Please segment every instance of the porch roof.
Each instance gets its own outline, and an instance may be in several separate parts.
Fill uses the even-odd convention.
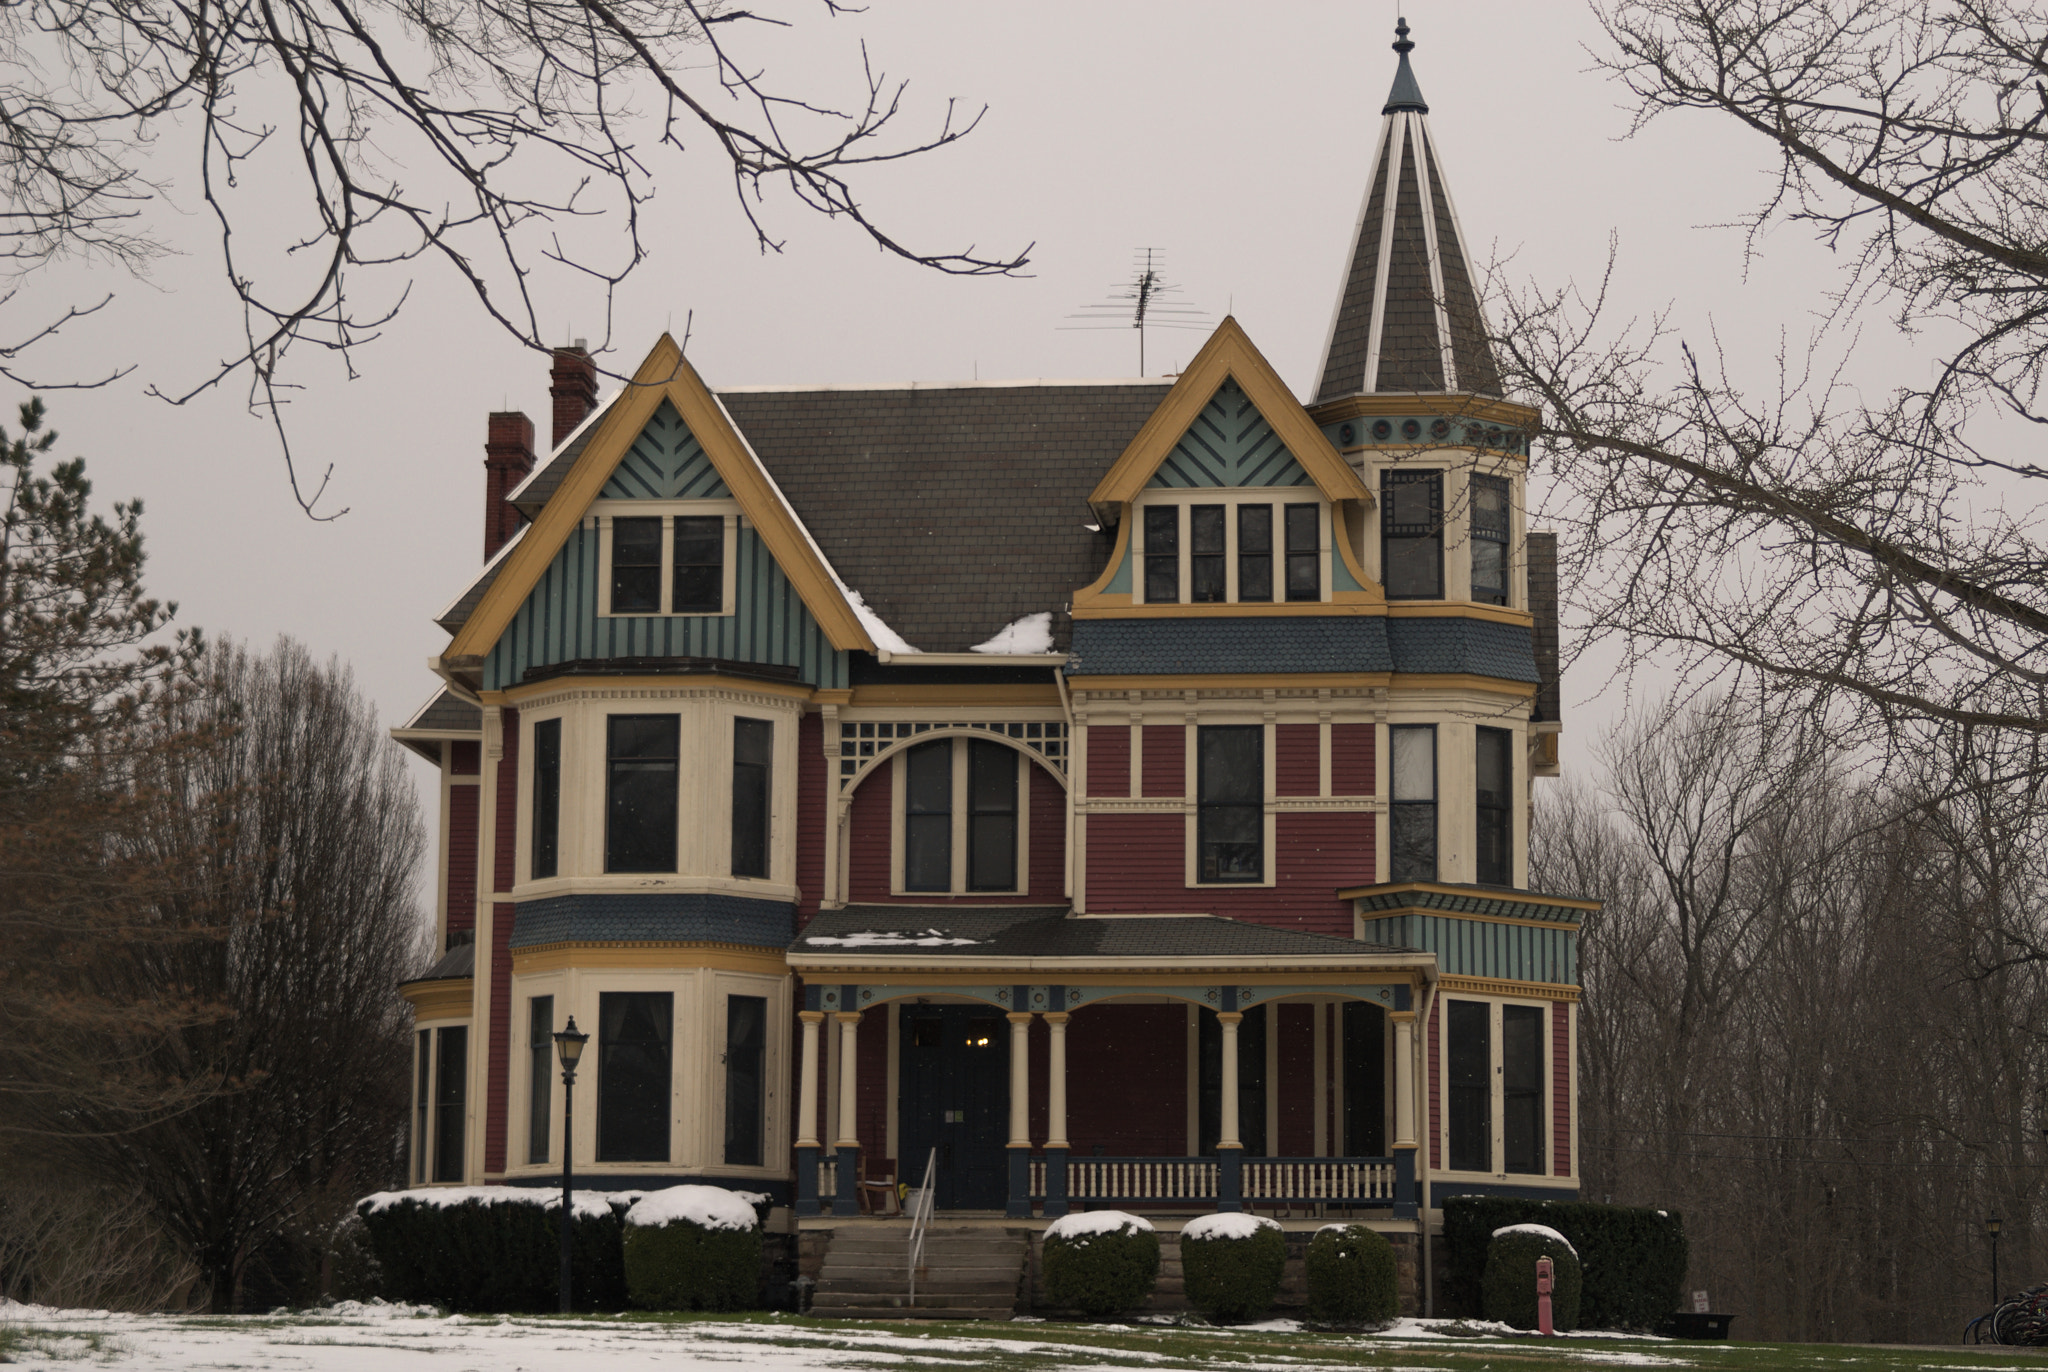
[[[1294,963],[1321,966],[1385,964],[1389,960],[1432,959],[1432,955],[1413,948],[1305,932],[1201,914],[1137,915],[1076,915],[1065,906],[950,907],[946,906],[853,905],[819,913],[790,946],[789,964],[796,969],[935,962],[951,966],[995,963],[1008,967],[1098,963],[1225,966]]]

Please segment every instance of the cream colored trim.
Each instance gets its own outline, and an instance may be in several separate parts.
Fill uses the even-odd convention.
[[[1408,881],[1395,884],[1384,883],[1374,887],[1351,888],[1335,892],[1339,899],[1350,899],[1367,895],[1411,892],[1425,892],[1464,897],[1475,895],[1471,888],[1443,882]],[[1585,898],[1564,896],[1524,890],[1514,890],[1497,898],[1597,913],[1602,907],[1602,902]]]
[[[1399,392],[1348,396],[1309,407],[1309,414],[1318,425],[1329,425],[1356,418],[1399,417],[1412,415],[1497,422],[1506,426],[1530,428],[1541,424],[1541,409],[1514,401],[1471,393],[1427,393]],[[1363,444],[1346,452],[1367,450]],[[1385,445],[1378,445],[1370,450],[1385,451]],[[1450,445],[1432,445],[1439,450]]]
[[[588,519],[594,519],[599,537],[598,582],[598,617],[706,619],[736,615],[737,534],[743,518],[737,501],[726,498],[699,500],[633,501],[603,498],[593,503]],[[679,612],[673,609],[675,550],[675,518],[719,516],[723,519],[721,607],[717,612]],[[613,523],[616,518],[659,518],[661,522],[660,561],[658,576],[659,607],[654,611],[615,612],[611,607]]]
[[[891,971],[905,984],[924,984],[912,979],[921,976],[940,984],[957,984],[963,976],[1039,971],[1060,973],[1065,985],[1188,985],[1191,975],[1243,970],[1259,972],[1262,982],[1315,984],[1315,978],[1333,972],[1386,973],[1422,971],[1434,976],[1435,955],[1427,952],[1367,953],[1303,957],[1034,957],[970,957],[899,952],[888,956],[856,957],[840,952],[804,952],[792,949],[787,965],[798,973]],[[928,908],[908,905],[905,910]]]
[[[1443,993],[1451,995],[1518,998],[1532,1000],[1578,1002],[1582,989],[1576,985],[1541,983],[1444,975],[1439,978],[1439,986]]]
[[[1071,655],[1065,653],[1009,654],[968,652],[952,653],[920,653],[906,654],[882,650],[877,655],[881,663],[901,665],[997,667],[1008,666],[1037,666],[1056,668],[1069,660]]]
[[[404,983],[399,986],[399,994],[412,1006],[416,1027],[425,1028],[431,1023],[458,1020],[467,1021],[473,1010],[473,978],[441,979]]]
[[[783,951],[708,942],[612,942],[578,941],[534,946],[512,950],[513,973],[517,978],[565,969],[689,969],[702,968],[780,976],[790,970]]]
[[[1390,262],[1399,196],[1399,183],[1404,160],[1410,116],[1398,111],[1393,115],[1390,133],[1388,169],[1383,197],[1383,215],[1375,269],[1374,310],[1370,320],[1364,373],[1361,379],[1361,390],[1375,393],[1381,357]]]

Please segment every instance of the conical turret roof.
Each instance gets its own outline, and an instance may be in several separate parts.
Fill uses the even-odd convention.
[[[1428,108],[1409,62],[1409,29],[1403,19],[1397,26],[1398,69],[1388,99],[1326,349],[1317,404],[1377,392],[1501,394],[1498,368],[1489,346],[1472,273],[1435,140],[1428,127]]]

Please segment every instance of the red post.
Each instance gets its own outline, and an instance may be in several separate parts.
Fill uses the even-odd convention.
[[[1540,1257],[1537,1262],[1536,1271],[1538,1332],[1546,1337],[1554,1334],[1551,1295],[1554,1285],[1554,1263],[1549,1257]]]

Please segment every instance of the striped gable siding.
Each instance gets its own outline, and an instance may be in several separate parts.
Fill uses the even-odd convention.
[[[1373,941],[1417,948],[1436,954],[1441,972],[1446,975],[1571,985],[1577,984],[1576,934],[1570,930],[1408,913],[1387,917],[1365,919],[1363,937]]]
[[[616,467],[599,498],[625,500],[730,498],[730,491],[673,406],[664,400]]]
[[[1147,483],[1152,488],[1249,487],[1306,487],[1313,484],[1270,425],[1236,383],[1227,379]]]
[[[496,691],[519,683],[528,669],[573,661],[629,657],[697,657],[796,667],[802,681],[821,688],[845,688],[848,680],[848,654],[836,651],[754,529],[744,524],[738,531],[736,613],[718,616],[599,617],[599,536],[595,527],[583,526],[573,532],[486,658],[483,686]]]

